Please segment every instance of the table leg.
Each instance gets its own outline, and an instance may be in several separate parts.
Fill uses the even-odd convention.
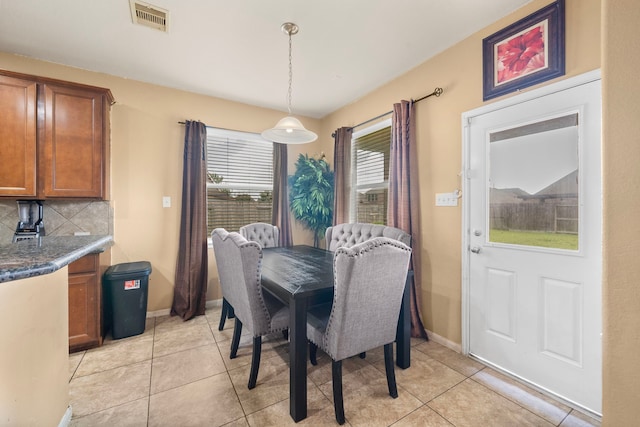
[[[411,280],[414,272],[410,271],[406,280],[398,322],[396,336],[396,362],[397,366],[403,369],[410,367],[410,340],[411,328],[410,305],[410,292]]]
[[[306,334],[307,312],[307,303],[305,299],[296,300],[292,299],[289,306],[290,310],[290,334],[289,332],[290,346],[290,414],[295,422],[300,421],[307,417],[307,366],[306,362],[307,356],[307,339]]]

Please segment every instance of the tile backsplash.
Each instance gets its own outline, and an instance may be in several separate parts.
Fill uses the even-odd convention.
[[[43,220],[45,227],[46,235],[58,236],[73,235],[77,232],[88,232],[93,235],[113,235],[113,212],[109,201],[90,201],[85,200],[69,201],[60,201],[48,200],[43,202]],[[16,200],[0,200],[0,243],[11,242],[18,220],[18,213]]]

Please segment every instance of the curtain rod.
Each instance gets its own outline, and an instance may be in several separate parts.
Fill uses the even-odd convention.
[[[352,130],[356,128],[364,125],[379,119],[393,113],[393,110],[386,112],[377,116],[367,120],[349,128]],[[442,88],[436,87],[433,92],[422,97],[416,100],[411,100],[416,103],[432,96],[439,97],[443,92]],[[335,133],[332,133],[332,137],[335,138]]]
[[[225,128],[213,126],[209,126],[205,124],[206,127],[210,127],[216,129],[235,132],[250,133],[256,133],[257,135],[257,132],[250,132],[241,130]],[[187,124],[186,123],[186,121],[179,121],[176,123],[183,125]]]
[[[227,128],[220,127],[214,126],[210,126],[205,124],[205,127],[224,131],[240,133],[247,134],[254,134],[259,136],[261,134],[258,132],[254,132],[243,130]],[[178,121],[177,123],[182,125],[186,125],[186,121]],[[200,122],[199,119],[198,122]]]
[[[392,110],[387,112],[386,112],[377,116],[367,120],[351,127],[352,130],[356,128],[364,125],[381,118],[394,112]],[[442,88],[436,87],[433,92],[415,100],[411,100],[415,103],[419,102],[432,96],[439,97],[443,92]],[[187,122],[179,121],[178,123],[183,125]],[[335,138],[335,132],[331,136]],[[220,129],[229,130],[229,129],[220,128]]]

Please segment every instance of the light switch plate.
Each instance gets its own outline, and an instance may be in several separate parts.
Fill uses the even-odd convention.
[[[452,207],[458,206],[458,195],[455,191],[451,193],[436,193],[435,198],[435,205],[438,206],[454,206]]]
[[[163,208],[167,208],[171,207],[171,197],[169,196],[163,196],[162,200],[162,204]]]

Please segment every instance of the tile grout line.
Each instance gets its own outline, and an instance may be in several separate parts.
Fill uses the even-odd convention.
[[[213,331],[213,327],[217,328],[217,325],[212,325],[207,316],[204,316],[208,324],[214,340],[214,342],[222,360],[223,365],[225,368],[225,372],[233,388],[241,408],[243,412],[244,416],[236,419],[224,424],[222,427],[226,426],[239,420],[243,417],[247,424],[249,424],[246,413],[245,414],[244,408],[241,403],[240,397],[238,395],[237,391],[229,374],[229,370],[224,361],[224,357],[221,350],[218,342],[215,337],[215,333]]]
[[[534,412],[530,409],[525,407],[517,401],[513,399],[510,395],[506,395],[499,392],[490,388],[489,387],[473,378],[472,377],[483,371],[488,368],[485,364],[482,368],[471,375],[467,375],[457,370],[453,367],[444,362],[429,355],[419,349],[414,349],[441,363],[451,369],[465,376],[470,380],[482,386],[488,390],[499,396],[504,398],[539,418],[549,423],[550,424],[554,425],[553,421],[550,420],[545,417]],[[569,407],[569,411],[565,415],[557,426],[561,425],[564,420],[570,415],[574,408]],[[454,387],[460,384],[461,383],[457,383]],[[557,403],[562,403],[557,401],[553,401]],[[556,407],[557,409],[562,410],[561,408]],[[437,395],[434,399],[438,397]],[[446,390],[448,391],[452,389]]]
[[[446,422],[455,426],[456,425],[436,409],[430,406],[429,403],[433,401],[444,394],[448,392],[470,378],[470,376],[468,376],[455,370],[442,362],[425,353],[418,349],[415,349],[425,355],[429,358],[435,361],[440,363],[444,366],[448,368],[453,370],[464,377],[464,379],[458,382],[447,389],[441,393],[435,396],[428,401],[423,404],[427,407],[433,411],[446,421]],[[474,374],[474,375],[484,369],[486,368],[484,367]]]
[[[560,423],[557,424],[556,427],[563,425],[562,424],[569,416],[573,411],[573,409],[571,409],[560,422]]]
[[[239,395],[236,387],[231,378],[230,374],[230,370],[224,361],[224,357],[221,350],[218,342],[215,338],[215,334],[213,332],[212,326],[208,318],[205,317],[207,322],[211,333],[219,353],[222,359],[223,364],[225,368],[225,372],[230,383],[233,388],[235,394],[238,402],[244,415],[244,418],[248,425],[247,415]],[[226,325],[226,320],[225,323]],[[226,341],[228,340],[223,340]]]
[[[75,376],[79,368],[79,367],[83,360],[86,354],[87,350],[83,350],[83,354],[81,355],[80,360],[74,370],[73,373],[69,379],[68,383],[70,384],[73,379],[75,379]]]
[[[155,350],[156,327],[156,318],[153,318],[153,336],[151,352],[151,361],[149,381],[149,388],[147,400],[147,406],[146,423],[147,427],[149,427],[150,418],[151,402],[151,386],[153,374],[154,348]]]
[[[496,395],[505,399],[521,408],[544,421],[554,426],[554,423],[546,418],[534,412],[530,409],[523,406],[519,403],[508,396],[506,396],[499,392],[490,388],[489,387],[470,377],[468,379],[483,387],[491,392]]]

